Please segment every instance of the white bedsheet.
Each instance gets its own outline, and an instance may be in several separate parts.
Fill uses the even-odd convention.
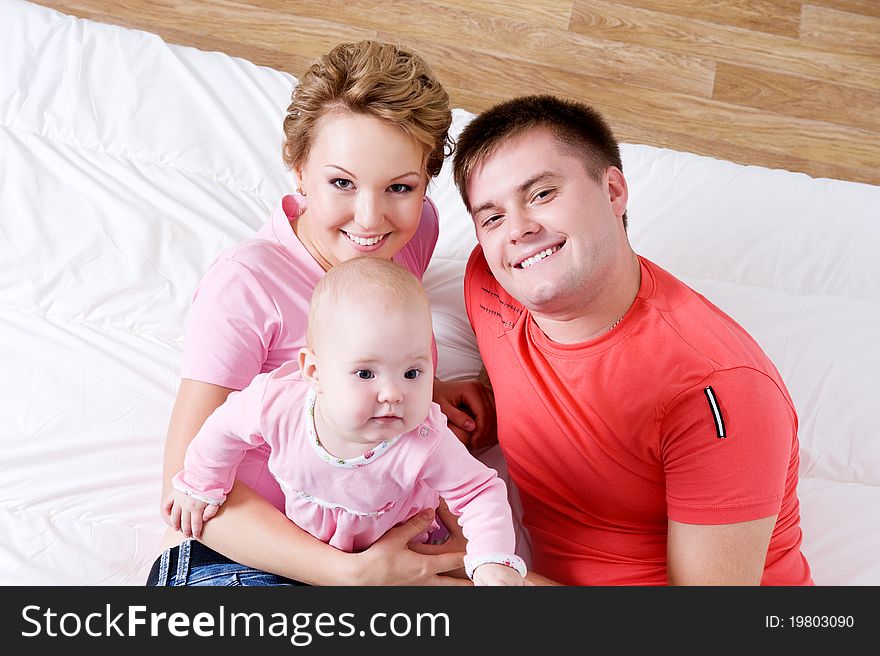
[[[252,234],[293,182],[280,159],[281,121],[295,78],[221,54],[167,45],[158,36],[73,18],[23,1],[0,2],[0,481],[0,584],[141,585],[145,579],[164,528],[158,514],[162,445],[177,382],[185,317],[195,283],[219,250]],[[880,439],[874,395],[880,387],[880,187],[820,179],[627,143],[622,149],[630,193],[630,232],[635,248],[707,295],[750,330],[778,365],[800,413],[802,459],[800,492],[806,553],[819,585],[880,585]],[[446,166],[429,191],[441,211],[441,237],[425,280],[433,305],[442,379],[474,375],[481,366],[461,300],[462,268],[476,240]],[[455,132],[472,117],[456,109]],[[486,459],[504,468],[497,450]]]

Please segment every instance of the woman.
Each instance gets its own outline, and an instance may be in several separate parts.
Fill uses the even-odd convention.
[[[308,68],[294,91],[284,124],[283,158],[298,180],[297,195],[284,197],[256,237],[221,254],[198,285],[188,320],[181,380],[166,439],[162,500],[170,493],[170,478],[182,468],[184,451],[206,418],[235,390],[243,389],[254,376],[293,358],[305,344],[308,303],[315,285],[335,263],[363,255],[391,258],[421,278],[429,262],[438,234],[437,210],[425,194],[429,179],[439,173],[449,143],[448,130],[451,120],[448,96],[421,57],[401,47],[370,41],[338,45]],[[285,518],[281,491],[266,467],[266,451],[254,450],[240,463],[236,483],[221,512],[204,531],[201,544],[169,529],[147,585],[271,585],[301,582],[312,584],[454,584],[462,581],[438,574],[461,567],[461,553],[415,553],[406,543],[429,526],[431,513],[423,514],[392,530],[362,554],[345,554],[322,543]],[[491,397],[481,384],[435,382],[434,396],[457,436],[467,443],[478,443],[493,419]],[[462,546],[454,539],[447,549]]]

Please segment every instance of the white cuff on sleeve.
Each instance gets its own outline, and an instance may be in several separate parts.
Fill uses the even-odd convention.
[[[225,502],[226,498],[225,494],[215,497],[204,495],[190,488],[181,482],[177,475],[172,481],[174,489],[187,495],[201,502],[209,505],[220,506]]]
[[[465,555],[464,560],[465,570],[468,577],[472,580],[474,572],[480,565],[491,563],[501,564],[515,569],[521,576],[525,577],[527,573],[527,569],[524,561],[519,557],[515,555],[496,553],[489,553],[475,556]]]

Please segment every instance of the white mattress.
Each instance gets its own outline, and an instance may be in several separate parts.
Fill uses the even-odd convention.
[[[33,4],[12,0],[0,5],[0,393],[0,585],[141,585],[152,562],[164,527],[158,515],[162,446],[178,378],[184,322],[194,284],[219,250],[252,234],[293,182],[280,159],[281,121],[295,78],[227,55],[168,45],[155,35],[72,18]],[[802,459],[800,492],[806,553],[818,585],[880,585],[880,433],[875,418],[880,377],[880,191],[878,187],[751,167],[641,145],[625,144],[622,152],[630,190],[630,232],[635,248],[707,295],[751,331],[780,368],[800,412]],[[441,211],[441,239],[424,281],[432,299],[442,379],[474,375],[481,366],[461,300],[462,269],[475,242],[470,222],[451,181],[448,164],[429,191]],[[455,132],[472,117],[456,109]],[[484,459],[505,468],[497,448]]]

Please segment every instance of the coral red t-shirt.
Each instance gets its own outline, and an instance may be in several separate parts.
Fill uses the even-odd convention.
[[[796,490],[799,464],[796,412],[781,377],[757,343],[728,315],[663,269],[641,257],[641,285],[634,303],[617,326],[595,339],[581,344],[557,344],[545,336],[528,311],[495,281],[478,245],[469,261],[465,278],[465,303],[494,392],[497,406],[499,441],[523,504],[523,521],[532,539],[533,571],[568,585],[665,585],[667,519],[701,525],[736,523],[779,514],[768,551],[762,585],[811,585],[810,568],[800,549],[802,539]]]

